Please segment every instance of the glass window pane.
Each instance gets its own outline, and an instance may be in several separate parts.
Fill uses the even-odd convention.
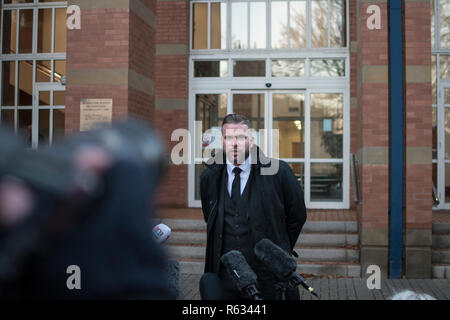
[[[343,197],[342,188],[342,164],[314,163],[311,166],[311,201],[342,201]]]
[[[66,61],[64,60],[57,60],[55,61],[54,62],[54,81],[57,82],[61,82],[61,78],[66,75]]]
[[[4,126],[11,128],[14,128],[14,110],[8,110],[2,109],[1,112],[1,125]]]
[[[278,141],[273,137],[274,146],[278,142],[279,158],[305,158],[305,129],[304,106],[304,94],[273,94],[273,129],[279,129]],[[276,146],[273,150],[277,150]]]
[[[248,2],[234,2],[231,4],[232,8],[232,20],[231,24],[232,32],[232,36],[231,40],[233,49],[248,49]]]
[[[312,77],[345,77],[345,59],[311,59],[310,68],[310,73]]]
[[[277,1],[271,3],[271,48],[287,48],[288,46],[287,18],[287,1]]]
[[[53,94],[53,106],[65,106],[65,91],[54,91]]]
[[[434,186],[436,189],[437,191],[437,163],[433,163],[432,166],[432,179]]]
[[[34,0],[4,0],[4,3],[7,4],[12,4],[27,3],[33,3]]]
[[[446,203],[450,202],[450,164],[445,163],[445,201]]]
[[[52,9],[39,9],[38,14],[38,19],[37,52],[40,53],[51,53],[52,35]]]
[[[228,62],[224,60],[221,61],[212,60],[208,61],[194,61],[194,77],[228,77]]]
[[[450,104],[450,88],[445,88],[444,91],[444,104]]]
[[[306,1],[290,1],[290,42],[291,48],[306,48],[307,29],[306,10]]]
[[[227,20],[226,3],[211,3],[211,17],[210,21],[211,31],[211,37],[210,41],[211,49],[226,49],[226,40]]]
[[[264,94],[233,94],[233,112],[244,116],[250,120],[251,126],[253,130],[259,131],[260,129],[264,129]],[[258,138],[254,141],[259,144]]]
[[[49,135],[50,125],[49,127],[50,119],[50,110],[46,109],[40,109],[39,112],[39,121],[38,144],[41,148],[42,147],[49,144]]]
[[[312,23],[312,28],[311,43],[312,47],[320,48],[323,47],[328,47],[328,24],[327,1],[319,0],[321,1],[315,0],[311,1]]]
[[[330,0],[330,43],[331,47],[345,47],[346,45],[346,0]]]
[[[36,61],[36,82],[51,82],[51,61],[49,60],[44,60],[40,61]]]
[[[64,8],[58,8],[56,9],[55,10],[55,33],[54,52],[66,52],[67,34],[66,19],[67,21],[66,14],[66,9]]]
[[[450,78],[450,56],[441,55],[440,58],[440,78]]]
[[[201,136],[196,138],[196,157],[199,158],[203,157],[208,158],[212,149],[218,148],[222,148],[221,137],[221,127],[223,119],[227,113],[227,94],[198,94],[196,97],[196,121],[202,121],[202,127]],[[201,149],[197,148],[201,144]]]
[[[208,24],[208,3],[194,3],[193,6],[193,49],[207,49]]]
[[[202,162],[202,164],[195,164],[195,200],[201,200],[200,189],[200,177],[203,172],[205,168],[205,166]]]
[[[39,106],[49,106],[50,104],[50,91],[40,91],[39,94]]]
[[[250,49],[257,49],[266,48],[266,2],[251,2],[250,5]]]
[[[33,90],[32,86],[33,80],[33,61],[20,61],[19,64],[19,95],[18,106],[32,106],[32,100]]]
[[[289,163],[289,165],[293,171],[293,172],[303,191],[304,191],[304,164],[302,163]]]
[[[32,132],[32,110],[18,110],[18,131],[19,135],[23,137],[28,145],[29,146],[31,146]]]
[[[440,26],[440,44],[441,48],[450,48],[450,0],[440,0],[439,2]]]
[[[437,97],[436,74],[437,63],[436,60],[436,56],[433,55],[432,58],[431,67],[432,75],[431,73],[432,87],[432,103],[435,104],[437,103]]]
[[[2,100],[1,104],[4,106],[14,106],[15,104],[15,62],[13,61],[4,61],[2,64]]]
[[[343,98],[342,94],[336,93],[319,93],[310,95],[311,113],[311,158],[319,158],[323,159],[328,158],[333,158],[337,159],[342,158],[343,146]]]
[[[254,61],[244,60],[236,60],[234,61],[233,62],[233,76],[238,77],[264,77],[266,72],[265,71],[265,60],[258,60]]]
[[[65,110],[61,109],[54,109],[53,112],[53,142],[56,142],[64,138],[65,134]]]
[[[305,63],[303,59],[279,59],[277,60],[272,60],[271,65],[271,71],[273,77],[303,77],[304,73]]]
[[[32,53],[33,31],[33,10],[20,10],[19,27],[19,53]]]
[[[434,107],[432,109],[432,157],[433,159],[437,159],[437,109],[438,108]]]
[[[16,40],[17,20],[17,10],[4,10],[3,15],[3,39],[2,52],[5,54],[16,54],[17,52]]]
[[[450,159],[450,108],[445,108],[445,159]]]

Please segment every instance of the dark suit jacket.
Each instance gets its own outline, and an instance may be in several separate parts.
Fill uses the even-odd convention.
[[[252,247],[261,239],[267,238],[288,252],[292,252],[302,228],[306,220],[306,211],[303,192],[290,167],[284,161],[267,158],[256,146],[252,151],[252,159],[256,159],[256,163],[252,164],[252,173],[247,183],[251,183],[251,192],[248,205],[248,218]],[[205,264],[205,272],[213,272],[218,273],[222,248],[223,226],[224,215],[223,198],[225,185],[224,181],[226,173],[225,157],[221,149],[217,154],[222,155],[221,159],[214,156],[206,163],[206,168],[201,176],[200,183],[202,208],[207,227],[207,242]],[[274,161],[279,161],[279,168],[275,175],[262,175],[264,169],[268,169],[272,165],[274,165]]]

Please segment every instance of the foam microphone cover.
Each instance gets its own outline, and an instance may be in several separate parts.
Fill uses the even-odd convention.
[[[221,261],[225,266],[227,271],[236,281],[235,283],[239,291],[242,291],[250,285],[256,285],[257,281],[257,277],[253,270],[249,266],[245,258],[240,251],[232,250],[227,253],[221,257]]]
[[[296,271],[297,264],[295,260],[284,250],[278,246],[268,239],[261,239],[255,246],[254,251],[256,256],[258,260],[260,260],[269,271],[273,273],[278,277],[282,279]]]

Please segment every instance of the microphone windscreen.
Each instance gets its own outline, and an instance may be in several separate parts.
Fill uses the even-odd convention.
[[[256,256],[258,260],[260,260],[269,271],[276,275],[278,278],[282,279],[296,271],[297,264],[295,260],[284,250],[278,246],[268,239],[261,239],[255,246],[254,251]]]
[[[221,261],[224,265],[227,271],[236,281],[235,283],[239,291],[244,292],[242,291],[250,285],[256,285],[257,281],[257,276],[248,264],[245,258],[240,251],[232,250],[227,253],[221,257]]]
[[[219,277],[216,273],[205,273],[201,278],[199,283],[200,291],[200,295],[202,300],[223,300],[223,290],[222,283]]]
[[[171,230],[167,225],[163,224],[159,224],[155,226],[152,231],[153,236],[157,243],[161,244],[162,243],[166,241],[169,237],[171,233]]]

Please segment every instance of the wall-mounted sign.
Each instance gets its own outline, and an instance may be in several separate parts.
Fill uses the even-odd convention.
[[[112,99],[80,99],[80,131],[86,131],[90,130],[97,125],[105,123],[112,123]]]

